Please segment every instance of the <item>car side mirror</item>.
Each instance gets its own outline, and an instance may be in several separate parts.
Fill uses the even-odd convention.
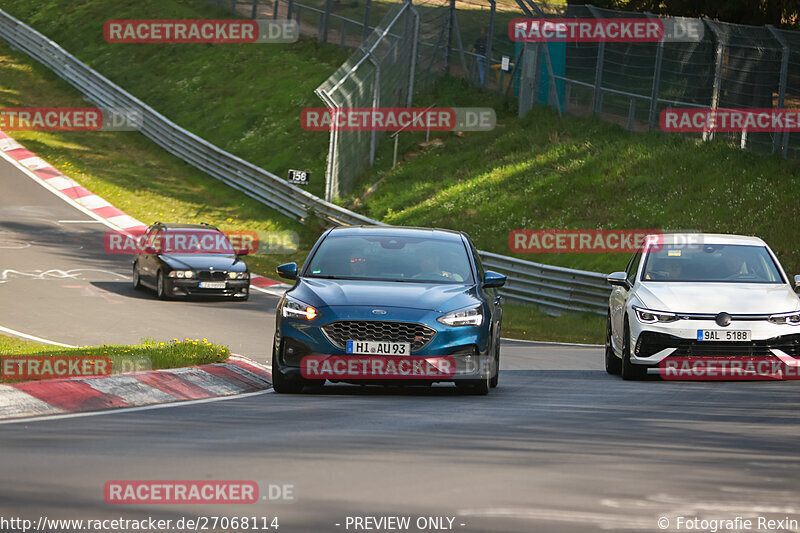
[[[800,275],[796,275],[794,276],[794,280],[795,290],[796,290],[800,289]]]
[[[484,275],[483,282],[483,286],[486,288],[497,288],[501,287],[506,283],[507,279],[505,275],[492,271],[486,271]]]
[[[607,277],[607,282],[613,286],[618,286],[626,288],[626,289],[630,287],[627,277],[627,273],[623,271],[611,273]]]
[[[293,280],[297,279],[297,274],[298,272],[296,263],[286,263],[278,266],[276,270],[277,274],[281,277],[287,279]]]
[[[249,249],[247,248],[241,248],[235,250],[236,255],[240,256],[244,256],[248,255],[249,251]]]
[[[157,254],[157,251],[155,247],[151,245],[146,245],[148,246],[145,246],[143,250],[144,250],[145,254],[154,255],[152,254]]]

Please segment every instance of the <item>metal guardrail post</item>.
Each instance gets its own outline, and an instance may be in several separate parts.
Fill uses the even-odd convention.
[[[766,25],[767,29],[771,32],[774,38],[778,41],[782,48],[782,54],[781,69],[779,81],[778,104],[778,109],[784,109],[790,56],[791,51],[788,43],[784,37],[771,25]],[[779,149],[781,150],[784,160],[788,155],[788,150],[789,130],[782,132],[775,132],[773,143],[773,153]]]
[[[715,67],[715,71],[710,109],[715,112],[718,107],[720,98],[722,70],[725,51],[726,43],[714,22],[707,18],[703,18],[704,21],[714,35],[717,41]],[[704,131],[702,138],[703,141],[712,140],[714,136],[714,132]]]

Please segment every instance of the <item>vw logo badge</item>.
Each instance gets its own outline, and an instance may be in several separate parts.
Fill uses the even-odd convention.
[[[725,327],[731,324],[731,316],[725,312],[721,312],[715,317],[715,321],[718,326]]]

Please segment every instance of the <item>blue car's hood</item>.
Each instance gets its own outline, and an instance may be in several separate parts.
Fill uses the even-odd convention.
[[[476,296],[474,286],[465,284],[440,284],[405,282],[388,282],[353,280],[332,280],[313,278],[301,278],[297,285],[288,295],[315,307],[336,306],[359,306],[396,307],[446,312],[480,302]]]

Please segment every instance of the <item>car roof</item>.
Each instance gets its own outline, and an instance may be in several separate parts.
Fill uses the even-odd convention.
[[[664,233],[660,235],[653,235],[653,237],[658,238],[660,242],[667,244],[704,244],[727,245],[743,245],[766,246],[766,243],[760,238],[753,236],[747,236],[728,234],[700,233]]]
[[[401,226],[384,226],[373,225],[369,226],[339,226],[331,230],[331,235],[335,234],[336,236],[349,235],[376,235],[395,236],[418,237],[423,236],[427,238],[442,240],[460,241],[464,233],[452,230],[437,228],[411,227]]]

